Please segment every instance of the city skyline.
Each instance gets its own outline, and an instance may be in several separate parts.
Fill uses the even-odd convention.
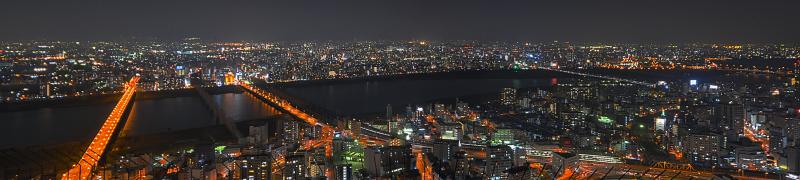
[[[431,41],[207,42],[196,37],[170,42],[16,42],[0,44],[0,118],[14,122],[0,131],[5,137],[23,136],[0,144],[2,171],[0,177],[59,177],[63,179],[86,179],[108,175],[119,178],[135,176],[131,170],[151,178],[242,178],[261,179],[301,178],[366,179],[414,176],[423,179],[537,179],[641,177],[716,178],[795,177],[800,170],[800,97],[796,93],[800,87],[800,46],[780,44],[634,44],[618,43]],[[55,164],[45,172],[32,171],[37,163]],[[82,160],[77,162],[38,158],[52,155]],[[17,149],[46,146],[42,151],[21,151]],[[109,114],[98,131],[94,127],[110,109]],[[36,157],[31,161],[17,161],[13,157]],[[175,148],[164,147],[173,140]],[[111,159],[120,163],[101,161]]]
[[[0,33],[0,179],[59,179],[63,180],[124,179],[372,180],[377,179],[462,180],[680,179],[745,180],[787,179],[800,180],[800,37],[800,17],[794,12],[800,1],[524,1],[375,1],[353,0],[331,1],[129,1],[34,1],[3,2]]]

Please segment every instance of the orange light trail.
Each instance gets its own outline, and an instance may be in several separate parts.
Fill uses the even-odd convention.
[[[769,154],[769,142],[768,138],[759,138],[755,136],[754,132],[745,126],[744,129],[744,131],[745,137],[754,142],[758,142],[761,143],[761,147],[765,152],[765,153]]]
[[[433,172],[431,164],[429,160],[425,157],[424,156],[422,152],[417,152],[416,155],[416,166],[420,174],[421,178],[421,180],[433,180],[432,172],[433,174]]]
[[[121,98],[118,102],[89,145],[79,161],[74,164],[68,172],[62,175],[62,179],[89,179],[92,168],[97,165],[99,160],[106,150],[107,147],[125,111],[136,90],[136,86],[139,79],[139,76],[134,76],[125,86],[124,92]]]
[[[570,168],[567,168],[565,169],[563,174],[556,179],[558,180],[567,180],[573,176],[574,172],[575,171]]]
[[[669,154],[673,155],[674,156],[676,160],[678,160],[682,159],[683,155],[684,154],[675,148],[670,148],[669,150]]]

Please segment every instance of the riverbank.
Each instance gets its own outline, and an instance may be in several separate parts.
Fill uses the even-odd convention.
[[[269,85],[280,88],[287,88],[339,84],[349,84],[367,81],[381,81],[386,82],[404,80],[438,80],[461,79],[505,79],[528,78],[572,78],[580,76],[541,69],[529,69],[527,70],[504,70],[462,71],[410,74],[382,75],[363,77],[298,81],[269,83]],[[700,80],[714,79],[729,74],[714,70],[623,70],[601,69],[590,69],[586,70],[576,70],[583,72],[647,81],[653,83],[660,80],[668,80],[692,78]],[[0,102],[0,112],[18,111],[52,107],[69,107],[112,103],[118,100],[120,94],[103,94],[90,96],[70,97],[56,99],[38,100],[6,103]],[[179,89],[177,90],[169,90],[138,92],[136,100],[143,100],[176,97],[197,96],[195,89]],[[207,87],[209,94],[242,93],[241,89],[235,86]]]
[[[128,136],[124,134],[124,130],[119,139],[115,140],[111,154],[113,156],[131,154],[138,154],[156,152],[162,152],[187,147],[192,147],[199,144],[228,143],[233,143],[237,141],[228,131],[224,125],[212,125],[210,126],[157,133],[132,136]],[[55,156],[62,157],[66,159],[78,159],[85,149],[89,142],[89,139],[80,141],[71,141],[59,143],[5,147],[0,148],[0,153],[16,157],[27,157],[34,162],[46,164],[56,167],[69,167],[73,162],[51,157]],[[281,115],[270,116],[270,117],[246,120],[235,123],[241,132],[247,134],[249,130],[249,126],[260,126],[284,116]],[[37,168],[30,164],[20,163],[12,160],[0,158],[0,165],[8,165],[9,167],[22,168]]]
[[[356,83],[366,81],[383,81],[406,80],[435,80],[458,79],[505,79],[530,78],[575,77],[579,77],[575,75],[558,72],[538,69],[530,69],[528,70],[486,70],[441,72],[418,74],[406,74],[384,75],[361,77],[333,79],[310,80],[286,82],[278,82],[270,83],[270,85],[281,87],[295,87],[317,85],[343,84],[346,83]]]
[[[418,74],[405,74],[387,75],[334,79],[306,80],[302,81],[280,82],[276,82],[270,83],[270,85],[280,87],[296,87],[320,85],[355,83],[366,81],[383,81],[406,80],[426,80],[461,79],[507,79],[530,78],[578,78],[582,76],[541,69],[529,69],[525,70],[502,70],[462,71],[442,72]],[[629,70],[607,69],[584,69],[582,70],[572,70],[570,71],[584,72],[594,74],[603,75],[647,81],[670,80],[677,78],[700,77],[706,77],[715,78],[726,75],[729,71],[712,70],[698,69],[700,70],[688,69],[666,70]]]
[[[136,154],[177,150],[184,148],[189,148],[201,144],[211,144],[215,143],[222,144],[231,143],[235,144],[239,141],[230,133],[224,125],[214,125],[210,126],[159,133],[131,136],[123,136],[114,143],[115,150],[113,154],[121,155],[130,154]],[[282,115],[275,115],[265,118],[253,119],[236,122],[236,126],[241,133],[245,134],[249,134],[249,126],[262,126],[279,118],[286,118]],[[166,144],[171,144],[168,146],[163,146]]]
[[[43,108],[52,108],[67,107],[86,106],[102,104],[112,104],[119,100],[121,94],[102,94],[100,95],[94,95],[74,97],[69,97],[54,99],[28,101],[5,103],[0,103],[0,112],[6,112],[32,110]],[[193,97],[198,96],[196,90],[190,88],[185,89],[168,90],[156,91],[149,91],[137,92],[136,100],[147,100],[168,98],[181,97]],[[244,92],[236,86],[222,86],[218,87],[210,87],[205,89],[212,95],[230,93],[239,93]]]

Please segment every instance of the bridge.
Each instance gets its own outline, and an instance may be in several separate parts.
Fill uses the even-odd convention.
[[[93,170],[103,158],[114,139],[119,133],[121,125],[124,126],[125,121],[134,101],[131,101],[135,95],[137,84],[139,77],[135,76],[125,84],[125,88],[121,98],[117,103],[112,111],[90,143],[79,160],[72,165],[72,168],[62,175],[62,179],[72,180],[75,179],[89,179]]]
[[[609,179],[628,178],[663,179],[678,178],[713,179],[714,175],[712,172],[697,171],[689,168],[675,168],[683,166],[674,166],[667,164],[659,164],[652,166],[648,166],[625,164],[618,159],[613,157],[584,154],[579,154],[581,162],[570,168],[555,172],[567,179]],[[133,104],[139,77],[135,76],[126,83],[122,96],[95,136],[82,153],[79,159],[67,158],[72,164],[68,171],[55,173],[61,175],[61,179],[90,179],[97,178],[96,173],[98,168],[104,160],[121,128],[125,125],[126,118]],[[306,150],[323,147],[329,157],[332,153],[332,141],[334,128],[316,115],[312,115],[283,97],[266,89],[247,83],[239,83],[238,85],[250,94],[281,111],[291,116],[307,125],[321,128],[321,133],[317,138],[301,142],[302,148],[297,148]],[[391,139],[391,134],[366,125],[358,129],[364,134],[363,138],[371,138],[375,140],[385,142]],[[415,151],[418,169],[423,179],[432,179],[431,175],[430,162],[425,154]],[[27,159],[19,159],[15,156],[6,155],[7,152],[0,151],[0,160],[10,158],[12,162],[25,162]],[[422,144],[416,144],[414,149],[429,148]],[[469,148],[470,144],[464,144],[464,148]],[[47,166],[41,163],[34,166]],[[0,161],[0,165],[5,165],[4,161]],[[210,105],[216,105],[213,103],[205,102]],[[750,176],[740,176],[755,179]]]
[[[290,102],[273,93],[246,83],[239,83],[240,86],[248,92],[252,94],[271,105],[278,107],[279,110],[285,113],[287,113],[309,125],[316,126],[320,126],[327,127],[331,128],[329,124],[321,123],[319,119],[301,110],[294,105]]]
[[[98,172],[102,171],[103,162],[109,160],[107,156],[110,152],[117,137],[124,126],[135,102],[137,87],[140,77],[135,76],[125,83],[122,95],[108,116],[92,139],[88,144],[82,143],[69,144],[68,151],[54,151],[47,149],[10,149],[0,151],[0,165],[2,172],[0,178],[19,178],[32,177],[30,178],[80,180],[101,178]],[[242,83],[240,85],[245,91],[281,111],[308,125],[321,128],[321,134],[317,138],[301,142],[301,149],[310,149],[324,147],[328,156],[332,155],[332,142],[334,127],[323,122],[318,117],[305,112],[289,101],[264,89]],[[196,86],[195,90],[204,101],[219,124],[223,124],[236,138],[241,136],[231,121],[225,118],[221,107],[215,104],[208,93],[201,87]],[[6,165],[18,166],[17,170],[6,167]],[[8,170],[17,171],[7,175]],[[21,169],[21,165],[25,165],[25,169]]]
[[[332,143],[334,131],[334,127],[320,120],[320,119],[302,110],[294,105],[289,101],[279,96],[274,93],[247,83],[240,82],[239,85],[247,92],[252,94],[261,100],[275,107],[280,111],[290,115],[310,126],[321,127],[321,133],[319,138],[307,140],[302,143],[302,148],[306,150],[323,147],[325,148],[325,154],[327,157],[331,157],[333,153]],[[278,169],[281,169],[282,163],[278,163]],[[328,170],[332,172],[332,169]]]
[[[242,134],[236,127],[234,121],[227,117],[225,115],[224,109],[213,102],[211,95],[206,91],[201,80],[199,79],[194,79],[190,82],[198,94],[204,102],[204,103],[211,112],[217,124],[223,124],[226,128],[236,139],[242,139]]]
[[[609,76],[600,75],[584,73],[580,72],[557,69],[542,67],[537,67],[537,69],[547,70],[552,71],[564,73],[568,74],[581,76],[588,77],[603,79],[625,82],[633,84],[645,86],[653,88],[657,86],[657,84],[647,82],[621,78]]]
[[[760,69],[762,68],[751,67],[753,68],[743,67],[738,67],[726,65],[722,65],[715,68],[718,70],[726,71],[743,72],[758,73],[762,74],[783,75],[796,75],[795,71],[790,68],[788,68],[784,70],[779,70],[781,69],[775,70],[766,68]],[[794,67],[797,68],[797,66]]]
[[[553,173],[560,176],[556,179],[651,179],[706,179],[710,180],[723,179],[741,179],[758,180],[777,179],[779,174],[772,174],[766,175],[762,172],[737,172],[724,169],[704,170],[697,170],[690,164],[676,164],[668,162],[656,162],[649,166],[632,164],[595,162],[580,160],[575,164],[558,170]],[[544,166],[552,166],[550,163]],[[539,176],[545,175],[541,173]]]

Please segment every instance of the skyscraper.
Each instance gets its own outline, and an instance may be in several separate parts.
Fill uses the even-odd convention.
[[[712,124],[712,127],[722,127],[728,133],[728,137],[737,136],[743,133],[745,114],[745,110],[743,104],[733,103],[722,103],[714,110],[716,119]]]
[[[514,152],[509,146],[505,145],[500,145],[498,146],[491,146],[487,147],[487,156],[485,172],[488,177],[497,177],[499,178],[502,174],[502,172],[513,167],[513,156]]]
[[[370,147],[365,149],[364,158],[364,166],[368,174],[378,177],[386,176],[391,173],[397,173],[411,168],[411,161],[413,158],[410,146],[389,146],[387,147]]]
[[[513,105],[516,98],[516,96],[517,90],[513,88],[503,88],[501,92],[501,103],[504,105]]]
[[[392,108],[391,104],[387,104],[386,109],[386,119],[389,120],[390,120],[392,115],[393,115]]]

